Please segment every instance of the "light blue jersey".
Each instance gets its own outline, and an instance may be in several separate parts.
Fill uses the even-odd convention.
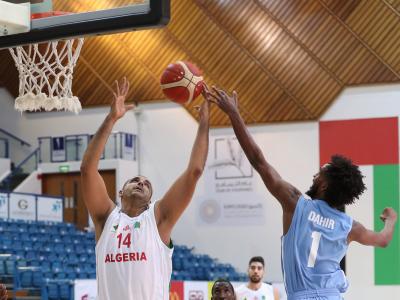
[[[352,227],[352,218],[340,211],[330,207],[325,201],[319,200],[308,200],[301,196],[298,201],[289,230],[286,235],[282,237],[282,267],[286,289],[288,296],[288,300],[310,299],[317,300],[331,300],[342,299],[340,293],[347,291],[348,283],[346,277],[340,267],[340,262],[346,253],[348,247],[347,240],[348,235]]]

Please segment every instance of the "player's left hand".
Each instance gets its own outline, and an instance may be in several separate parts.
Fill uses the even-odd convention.
[[[396,211],[392,208],[390,207],[386,207],[383,211],[381,215],[380,214],[380,218],[384,223],[386,220],[390,220],[395,222],[397,219],[397,215]]]

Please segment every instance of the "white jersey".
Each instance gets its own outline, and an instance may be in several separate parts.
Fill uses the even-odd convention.
[[[261,287],[257,290],[252,290],[248,288],[246,284],[241,285],[235,289],[236,299],[239,300],[274,300],[274,297],[273,286],[269,284],[263,283],[262,283]]]
[[[111,213],[108,218],[96,247],[97,282],[98,300],[169,300],[169,286],[172,270],[172,256],[173,250],[165,245],[160,238],[155,217],[154,203],[147,210],[137,217],[132,218],[120,211],[120,208],[116,207]]]

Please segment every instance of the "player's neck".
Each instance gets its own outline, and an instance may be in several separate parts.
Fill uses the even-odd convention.
[[[149,204],[148,203],[144,203],[139,205],[132,203],[125,203],[122,208],[121,211],[130,217],[137,217],[149,208]]]
[[[255,291],[259,289],[260,289],[260,288],[262,284],[262,282],[261,281],[257,283],[254,283],[250,281],[247,286],[250,290],[255,290]]]

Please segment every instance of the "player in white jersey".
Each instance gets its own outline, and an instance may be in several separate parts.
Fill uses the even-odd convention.
[[[119,194],[121,201],[121,208],[117,207],[113,201],[108,196],[105,184],[98,171],[98,164],[109,136],[115,123],[135,106],[124,104],[129,90],[129,82],[124,78],[120,88],[118,83],[110,111],[97,132],[89,144],[83,158],[81,166],[82,188],[84,200],[95,226],[96,242],[96,257],[98,296],[98,300],[169,300],[169,285],[172,269],[172,243],[170,238],[173,227],[191,200],[198,180],[202,174],[207,156],[208,148],[209,122],[209,101],[205,100],[199,109],[199,127],[187,168],[161,199],[151,205],[152,185],[145,176],[136,176],[126,182]]]
[[[263,282],[262,281],[265,271],[265,263],[263,257],[259,256],[255,256],[250,259],[248,269],[248,274],[249,282],[240,286],[235,289],[236,299],[239,300],[279,300],[279,294],[278,290],[271,285]]]

